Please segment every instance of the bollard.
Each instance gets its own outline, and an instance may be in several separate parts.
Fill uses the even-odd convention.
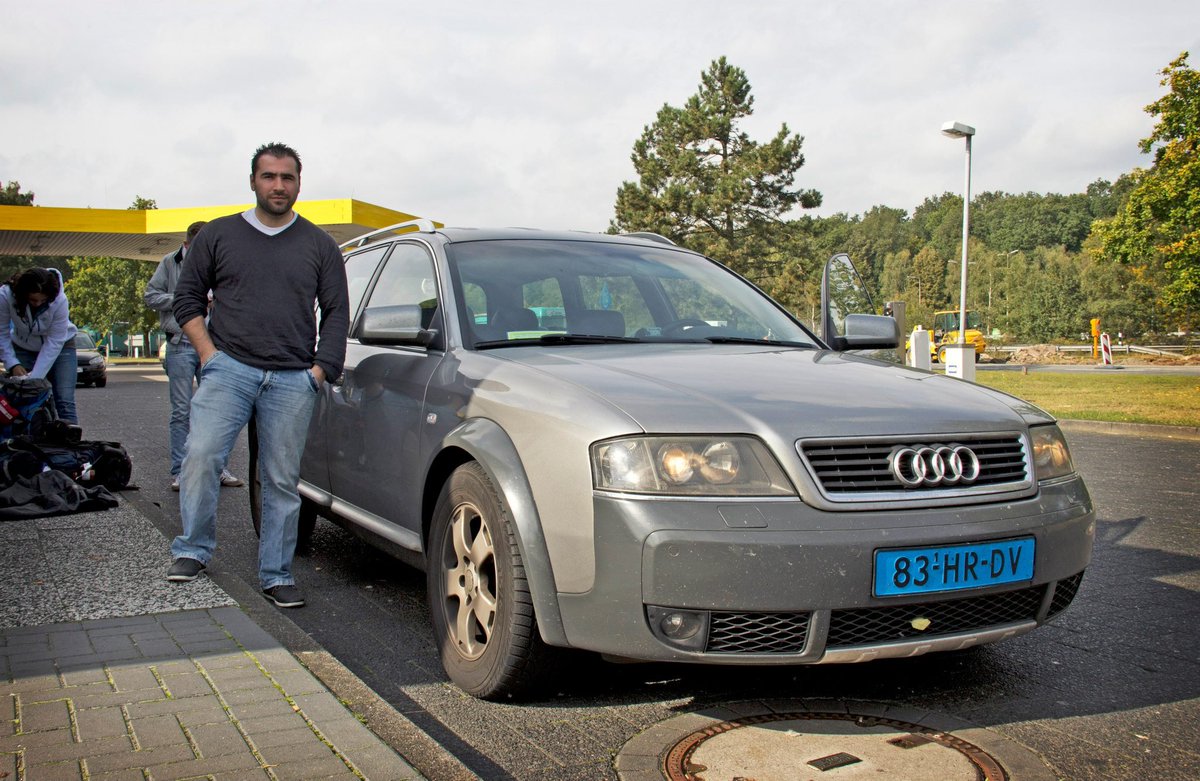
[[[908,365],[918,369],[931,370],[931,362],[930,343],[931,333],[918,325],[912,332],[909,339]]]
[[[1102,358],[1101,365],[1105,366],[1109,366],[1113,365],[1111,342],[1110,336],[1107,332],[1100,335],[1100,349]]]

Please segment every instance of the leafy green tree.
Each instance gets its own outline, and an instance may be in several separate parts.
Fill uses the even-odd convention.
[[[984,193],[973,201],[971,213],[971,233],[990,246],[1007,251],[1016,250],[1032,251],[1036,247],[1062,246],[1077,253],[1088,235],[1095,216],[1090,198],[1084,194],[1063,195],[1055,194],[1043,195],[1031,192],[1019,195],[1000,193]]]
[[[1162,71],[1162,85],[1170,88],[1168,93],[1146,107],[1146,112],[1158,118],[1152,134],[1139,142],[1141,151],[1153,154],[1154,162],[1150,170],[1138,173],[1135,185],[1111,221],[1098,223],[1094,229],[1102,238],[1102,251],[1106,256],[1139,269],[1143,275],[1152,276],[1155,267],[1162,265],[1167,281],[1161,292],[1162,302],[1181,325],[1194,326],[1200,311],[1200,73],[1187,66],[1188,53],[1184,52]]]
[[[141,294],[156,268],[155,264],[137,260],[108,257],[80,258],[71,258],[72,277],[66,283],[66,290],[70,303],[72,322],[98,332],[104,337],[115,328],[129,333],[144,334],[158,327],[157,313],[145,307]]]
[[[623,183],[618,190],[614,217],[609,228],[615,232],[652,231],[718,259],[735,270],[761,282],[774,277],[785,260],[776,250],[780,218],[795,207],[812,208],[822,203],[819,191],[795,189],[796,172],[803,166],[802,137],[792,134],[785,123],[771,140],[758,144],[739,128],[739,122],[754,113],[750,84],[744,72],[720,57],[702,74],[699,90],[681,109],[665,104],[635,144],[631,158],[639,181]]]
[[[18,181],[10,181],[0,189],[0,205],[28,206],[33,205],[34,193],[30,192],[21,192],[20,185]]]

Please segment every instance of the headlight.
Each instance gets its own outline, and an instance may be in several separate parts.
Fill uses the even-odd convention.
[[[1036,480],[1043,481],[1067,476],[1075,472],[1066,442],[1060,429],[1054,425],[1034,427],[1031,432]]]
[[[595,488],[603,490],[671,495],[737,496],[791,496],[795,493],[781,468],[762,443],[749,437],[647,436],[626,438],[598,443],[592,446],[593,477]]]
[[[103,365],[105,361],[103,356],[97,355],[89,360],[88,364],[94,366],[99,365]]]

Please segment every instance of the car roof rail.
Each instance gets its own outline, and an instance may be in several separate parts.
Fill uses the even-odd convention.
[[[638,231],[619,234],[624,236],[647,239],[655,242],[667,244],[673,246],[678,246],[676,243],[668,238],[657,233],[644,231]]]
[[[339,249],[343,250],[350,247],[361,247],[372,238],[382,234],[396,232],[404,228],[413,228],[417,231],[432,232],[436,230],[433,220],[418,218],[398,223],[363,234],[339,245]]]

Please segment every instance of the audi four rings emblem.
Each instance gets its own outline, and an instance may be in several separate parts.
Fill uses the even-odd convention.
[[[978,457],[970,448],[960,445],[934,445],[932,446],[899,448],[892,453],[890,460],[890,472],[906,488],[966,485],[975,481],[980,475],[981,465]]]

